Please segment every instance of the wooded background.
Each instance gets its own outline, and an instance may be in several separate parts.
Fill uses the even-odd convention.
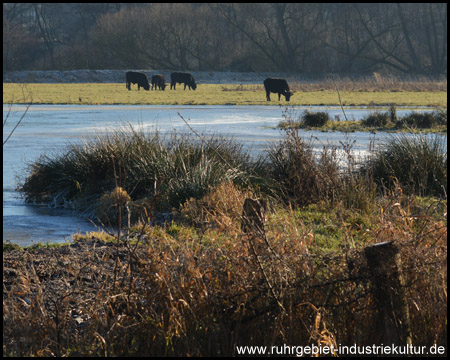
[[[318,74],[322,73],[361,74],[376,72],[386,73],[439,75],[447,73],[447,3],[441,3],[254,3],[154,3],[150,4],[118,3],[3,3],[3,70],[143,69],[163,69],[209,71],[275,71]]]

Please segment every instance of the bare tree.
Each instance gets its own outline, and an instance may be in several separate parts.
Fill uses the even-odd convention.
[[[261,71],[322,72],[368,72],[381,70],[399,73],[444,74],[447,68],[447,3],[441,3],[223,3],[91,3],[87,4],[63,3],[3,3],[3,40],[4,70],[37,68],[41,69],[106,68],[147,68],[212,70],[241,69]]]

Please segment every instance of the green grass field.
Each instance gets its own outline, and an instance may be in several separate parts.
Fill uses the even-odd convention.
[[[290,102],[286,102],[283,96],[279,103],[277,94],[271,94],[271,102],[266,101],[263,85],[211,84],[200,84],[196,91],[183,90],[183,86],[178,85],[176,90],[170,90],[168,86],[165,91],[137,91],[137,86],[133,87],[131,91],[127,90],[125,84],[76,83],[68,84],[27,84],[3,83],[3,104],[9,104],[26,103],[31,101],[35,104],[81,104],[85,105],[112,104],[145,105],[272,105],[280,104],[301,105],[339,105],[339,98],[336,91],[329,90],[307,91],[297,91],[292,97]],[[366,106],[394,104],[398,106],[436,106],[447,107],[447,91],[340,91],[340,96],[344,106]]]

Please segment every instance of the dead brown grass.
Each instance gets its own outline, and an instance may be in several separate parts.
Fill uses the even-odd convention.
[[[260,345],[362,345],[376,345],[380,330],[371,292],[371,278],[363,253],[364,245],[394,240],[401,252],[412,322],[413,344],[430,346],[435,343],[446,347],[446,268],[447,232],[445,215],[437,218],[433,205],[421,212],[416,211],[413,197],[405,197],[399,190],[382,198],[370,228],[350,227],[344,223],[345,235],[340,246],[333,251],[317,251],[315,231],[289,210],[277,210],[272,206],[266,228],[265,239],[253,239],[238,232],[235,208],[244,195],[231,185],[223,185],[199,202],[189,202],[184,209],[186,215],[200,214],[201,220],[210,223],[199,237],[195,231],[172,225],[166,228],[147,226],[123,237],[117,249],[114,242],[105,242],[92,235],[68,246],[7,251],[3,255],[3,352],[8,356],[234,356],[237,346]],[[227,232],[217,231],[229,226],[234,230]]]
[[[354,78],[352,77],[339,77],[331,75],[322,80],[307,83],[292,81],[291,90],[296,91],[325,91],[323,90],[336,91],[336,85],[340,91],[369,92],[375,92],[382,91],[395,92],[410,91],[414,92],[431,91],[447,91],[447,81],[446,76],[438,79],[425,76],[411,76],[411,77],[388,75],[388,76],[375,73],[371,76]]]

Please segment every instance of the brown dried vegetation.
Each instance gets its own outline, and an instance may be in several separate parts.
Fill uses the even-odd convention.
[[[340,226],[345,233],[339,246],[330,251],[320,250],[316,231],[292,211],[272,204],[269,210],[264,235],[256,239],[240,232],[240,214],[244,198],[248,195],[232,184],[223,184],[199,200],[189,200],[179,213],[187,222],[198,221],[196,229],[173,224],[163,227],[146,224],[125,232],[120,240],[104,241],[97,234],[80,238],[70,245],[52,248],[44,247],[8,251],[3,254],[3,353],[9,356],[234,356],[238,346],[253,345],[365,345],[377,344],[381,330],[371,292],[371,280],[362,248],[370,244],[394,240],[400,250],[411,318],[414,345],[446,345],[446,290],[446,205],[439,200],[426,207],[419,205],[415,197],[403,195],[399,188],[380,199],[369,227],[351,226],[343,220]],[[339,208],[329,212],[344,212]]]

